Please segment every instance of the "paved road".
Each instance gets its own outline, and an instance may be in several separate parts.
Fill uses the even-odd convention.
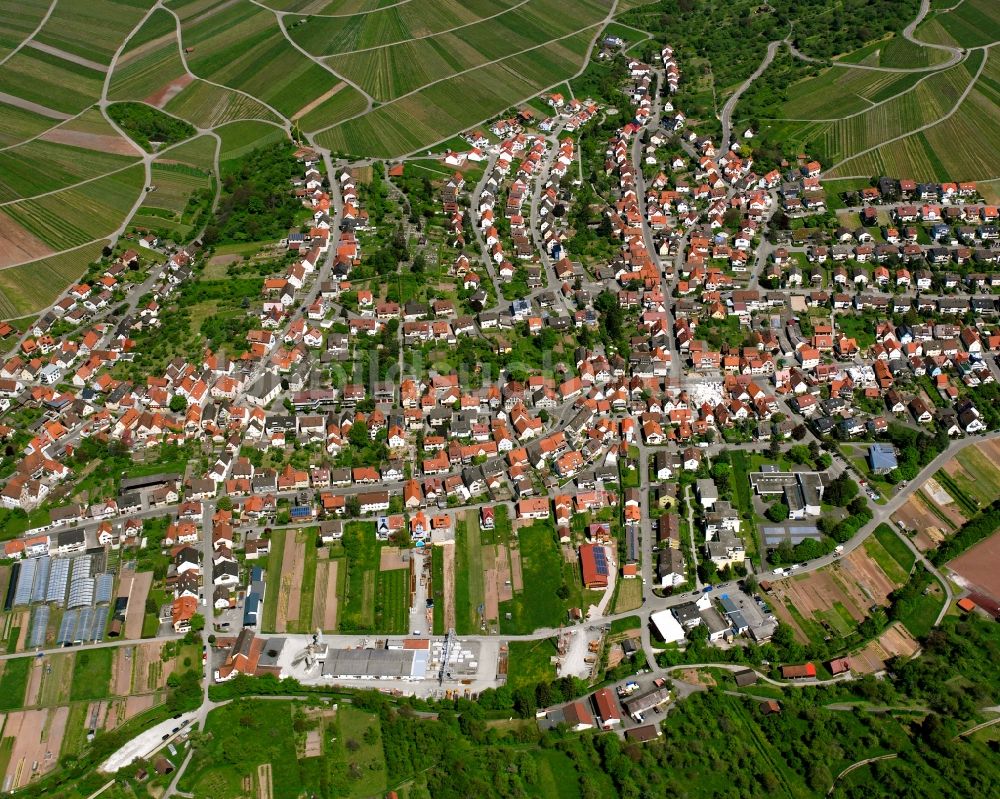
[[[763,73],[773,60],[779,47],[783,44],[785,40],[776,40],[769,43],[764,59],[758,67],[736,90],[728,99],[722,109],[720,116],[722,127],[721,145],[719,152],[724,153],[728,151],[732,145],[731,136],[731,122],[732,114],[741,96],[752,83]]]
[[[100,770],[107,773],[114,773],[138,759],[145,759],[151,754],[168,743],[183,729],[192,728],[197,717],[197,712],[184,713],[179,719],[169,719],[145,731],[134,738],[113,754],[101,765]],[[183,728],[179,727],[186,720],[187,724]],[[174,728],[178,728],[178,733],[173,732]]]

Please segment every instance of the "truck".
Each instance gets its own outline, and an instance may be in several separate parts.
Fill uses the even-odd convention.
[[[785,574],[785,569],[780,567],[776,567],[773,571],[776,576],[784,576]]]
[[[843,552],[844,551],[844,547],[843,545],[839,545],[835,547],[834,552],[835,557],[839,557]]]

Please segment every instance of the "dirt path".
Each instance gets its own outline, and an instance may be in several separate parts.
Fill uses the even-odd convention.
[[[496,546],[485,546],[481,549],[483,576],[484,608],[482,618],[488,621],[499,620],[499,607],[497,561]],[[474,564],[470,564],[470,568],[475,568]]]
[[[300,607],[301,593],[301,587],[304,571],[304,545],[297,543],[295,531],[287,530],[285,537],[282,564],[283,573],[280,582],[276,621],[276,632],[286,632],[289,619],[298,620]]]
[[[273,793],[272,770],[270,763],[259,765],[257,771],[258,789],[257,793],[258,799],[271,799]]]
[[[730,148],[732,114],[741,96],[756,79],[760,77],[773,60],[779,47],[783,44],[783,40],[776,40],[769,43],[765,57],[758,67],[736,90],[728,99],[724,105],[720,115],[720,120],[722,124],[721,151],[726,151]]]
[[[292,115],[291,120],[298,120],[332,97],[348,85],[343,79],[326,92],[317,97],[309,103],[304,106]]]
[[[151,587],[153,572],[140,572],[134,574],[131,585],[124,629],[124,637],[128,639],[133,640],[141,638],[146,602]]]
[[[100,63],[49,45],[34,40],[28,42],[28,46],[42,52],[98,72],[103,73],[107,72],[107,67]]]
[[[444,611],[444,622],[445,630],[454,629],[456,624],[455,605],[455,545],[453,541],[442,545],[443,555]]]
[[[7,215],[0,212],[0,268],[5,268],[16,265],[25,261],[37,260],[53,253],[53,249],[36,237]]]
[[[0,92],[0,102],[30,111],[45,117],[62,121],[72,118],[70,114],[67,114],[4,92]]]
[[[126,652],[126,647],[118,647],[115,652],[110,691],[113,696],[128,696],[132,691],[132,682],[133,666],[135,662],[134,652]]]
[[[37,658],[33,660],[32,667],[29,673],[28,681],[25,696],[24,705],[30,707],[39,703],[41,685],[44,668],[41,659]]]
[[[332,632],[336,631],[338,604],[337,589],[338,561],[319,561],[317,565],[316,586],[312,619],[314,625],[319,625],[324,632]]]

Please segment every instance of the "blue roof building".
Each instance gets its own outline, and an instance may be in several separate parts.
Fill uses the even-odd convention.
[[[887,443],[875,443],[870,446],[868,452],[867,457],[868,465],[874,475],[885,475],[898,467],[898,462],[894,446]]]

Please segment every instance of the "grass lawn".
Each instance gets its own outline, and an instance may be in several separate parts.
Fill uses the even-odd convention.
[[[897,585],[904,583],[908,574],[874,536],[865,540],[863,545],[866,552],[878,565],[890,580]]]
[[[443,572],[444,558],[442,547],[435,546],[431,548],[432,566],[432,591],[431,596],[434,602],[433,613],[433,634],[442,636],[445,632],[444,625],[444,576]]]
[[[536,641],[514,641],[509,644],[508,679],[508,687],[513,690],[523,685],[529,685],[552,680],[556,678],[556,668],[550,661],[551,657],[557,654],[555,639],[549,638]]]
[[[397,569],[377,572],[376,587],[375,627],[378,632],[390,634],[405,634],[409,632],[410,588],[410,569]]]
[[[635,615],[615,620],[611,624],[609,634],[612,635],[620,634],[631,630],[640,629],[641,625],[641,619],[639,615]]]
[[[346,769],[349,763],[357,764],[359,777],[350,782],[349,796],[356,797],[382,795],[386,787],[387,777],[380,725],[376,716],[341,703],[334,723],[338,730],[331,758],[334,768]]]
[[[975,478],[977,485],[981,485],[981,489],[994,496],[1000,493],[1000,470],[976,445],[959,451],[956,455],[956,460]]]
[[[299,617],[297,621],[289,619],[288,626],[290,632],[308,633],[313,632],[313,606],[315,590],[317,566],[317,549],[314,544],[317,533],[316,527],[296,531],[297,542],[304,543],[304,568],[300,594]]]
[[[641,579],[627,579],[619,578],[617,585],[617,594],[614,607],[614,613],[620,613],[635,609],[640,607],[642,603],[642,583]]]
[[[3,667],[0,673],[0,711],[14,710],[23,707],[25,696],[29,671],[31,667],[32,657],[10,659],[3,662]]]
[[[945,595],[939,583],[935,579],[931,585],[929,593],[922,595],[914,602],[909,612],[900,618],[903,625],[914,637],[919,639],[930,632],[945,600]]]
[[[904,570],[907,574],[911,571],[916,558],[914,554],[889,525],[881,524],[874,530],[874,536],[882,546]]]
[[[525,634],[541,628],[558,626],[566,620],[567,602],[557,595],[559,584],[554,576],[561,573],[566,574],[558,544],[550,522],[541,520],[529,527],[520,528],[519,536],[524,590],[515,594],[512,600],[500,604],[500,632],[514,634]],[[574,568],[576,564],[565,564]]]
[[[182,790],[193,792],[196,796],[211,796],[215,799],[233,799],[246,795],[243,780],[248,777],[256,787],[258,765],[271,764],[272,799],[295,799],[304,794],[318,793],[320,789],[318,777],[310,766],[316,759],[299,759],[296,743],[302,735],[293,728],[293,713],[300,711],[300,702],[239,700],[211,711],[206,724],[206,743],[200,747],[181,782]],[[239,752],[239,757],[232,757],[232,752]]]
[[[376,589],[377,574],[379,567],[379,546],[376,539],[374,522],[350,522],[345,525],[343,544],[346,556],[342,563],[347,569],[346,594],[341,604],[339,627],[341,631],[373,631],[375,623]]]
[[[61,747],[60,756],[69,755],[76,755],[80,753],[86,744],[86,730],[88,702],[71,704],[66,724],[65,733]]]
[[[82,650],[76,654],[70,697],[73,700],[93,700],[107,698],[109,691],[109,683],[111,676],[114,651],[110,648]]]
[[[278,598],[280,591],[280,580],[286,530],[273,530],[270,539],[270,551],[266,565],[266,586],[262,619],[260,624],[261,630],[274,630],[276,626],[276,621]]]
[[[473,522],[468,513],[461,520],[456,521],[455,588],[455,603],[456,631],[459,635],[479,632],[480,609],[485,599],[484,575],[482,564],[482,545],[478,522]],[[476,528],[470,529],[474,523]]]

